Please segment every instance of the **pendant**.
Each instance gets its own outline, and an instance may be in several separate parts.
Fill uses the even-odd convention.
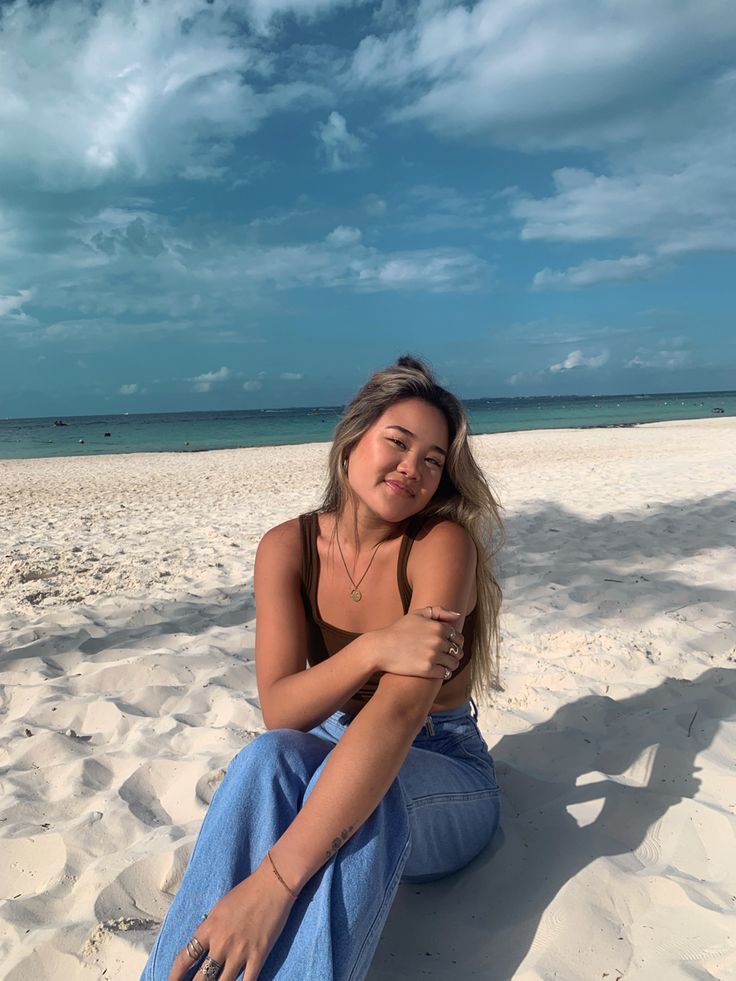
[[[359,589],[355,588],[351,593],[351,598],[355,603],[360,602],[362,598],[362,594]]]

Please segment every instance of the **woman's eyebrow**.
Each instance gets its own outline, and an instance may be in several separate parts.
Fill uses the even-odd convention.
[[[404,427],[397,425],[387,425],[385,429],[394,429],[399,431],[403,434],[412,438],[416,438],[414,433]],[[429,448],[445,456],[447,455],[446,451],[436,444],[432,444]]]

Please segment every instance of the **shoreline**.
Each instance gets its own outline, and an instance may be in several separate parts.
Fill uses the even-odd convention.
[[[711,978],[736,975],[732,937],[735,819],[732,761],[736,755],[736,642],[731,557],[736,546],[736,481],[731,460],[736,418],[723,417],[615,427],[531,430],[474,436],[473,449],[504,506],[507,541],[497,565],[504,591],[501,690],[480,706],[479,726],[496,759],[503,800],[502,835],[464,871],[438,882],[400,887],[367,981],[412,981],[423,969],[451,980],[542,977],[584,981],[603,975],[687,981],[694,969]],[[9,460],[0,470],[0,534],[8,545],[0,561],[0,757],[3,793],[0,803],[0,942],[7,981],[137,977],[180,876],[209,801],[232,756],[262,730],[254,668],[253,557],[266,529],[315,505],[321,495],[328,442],[193,453],[162,452]],[[441,921],[447,928],[428,937],[427,924]]]
[[[228,447],[215,447],[188,449],[150,450],[128,450],[117,452],[86,453],[77,455],[65,454],[28,457],[0,457],[0,467],[7,462],[29,462],[39,460],[75,460],[105,457],[104,458],[162,455],[184,456],[208,453],[248,450],[276,450],[286,447],[305,447],[330,445],[332,440],[270,444],[253,444]],[[736,419],[736,417],[724,414],[715,416],[639,422],[608,423],[562,427],[541,427],[529,429],[501,430],[491,432],[471,433],[471,438],[508,436],[517,434],[573,432],[577,431],[646,428],[660,426],[670,426],[697,423],[703,424]]]

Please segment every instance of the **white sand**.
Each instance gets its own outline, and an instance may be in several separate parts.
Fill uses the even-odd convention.
[[[476,448],[506,507],[508,543],[503,555],[505,691],[481,709],[480,724],[497,759],[505,806],[502,835],[469,869],[437,884],[401,887],[370,974],[370,981],[424,978],[647,981],[736,977],[736,726],[736,600],[733,589],[736,534],[736,419],[717,419],[620,429],[518,433],[477,438]],[[232,755],[262,729],[253,668],[252,560],[257,542],[266,528],[317,503],[325,445],[180,454],[0,462],[0,837],[0,976],[14,981],[137,977],[215,786]]]

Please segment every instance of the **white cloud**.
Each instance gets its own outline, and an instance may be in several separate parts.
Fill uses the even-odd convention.
[[[119,390],[119,394],[127,396],[133,395],[138,393],[139,387],[137,383],[131,383],[122,385]]]
[[[19,290],[16,294],[6,295],[0,295],[0,317],[10,317],[14,319],[22,318],[26,316],[22,311],[23,305],[30,300],[33,294],[33,290],[27,289],[25,290]]]
[[[585,357],[580,350],[575,350],[568,355],[562,362],[550,365],[548,369],[550,373],[558,373],[575,369],[576,368],[585,368],[596,369],[606,364],[609,358],[609,353],[605,351],[598,355],[590,357]]]
[[[213,384],[226,380],[232,376],[231,370],[224,366],[216,370],[204,373],[189,380],[194,383],[194,392],[203,393],[209,392],[212,388]]]
[[[610,173],[598,175],[583,169],[563,168],[554,173],[554,193],[544,198],[517,197],[511,204],[512,213],[521,223],[521,238],[527,240],[580,244],[608,241],[630,241],[637,253],[606,260],[592,260],[563,271],[543,270],[535,277],[534,286],[572,288],[605,281],[641,278],[667,268],[679,257],[695,253],[736,252],[736,112],[736,75],[720,80],[718,111],[711,115],[707,110],[700,125],[680,138],[617,154],[611,158]]]
[[[252,379],[244,382],[242,388],[246,391],[257,391],[262,388],[262,384],[261,380],[257,379]]]
[[[121,334],[159,339],[179,335],[206,341],[254,343],[264,339],[260,315],[273,310],[274,290],[309,289],[340,289],[354,292],[413,291],[429,293],[469,292],[492,286],[492,268],[468,249],[451,248],[393,251],[365,245],[354,230],[343,230],[331,238],[284,245],[253,244],[251,231],[246,225],[240,234],[227,227],[210,227],[205,234],[185,218],[178,228],[146,207],[147,202],[132,202],[130,207],[122,206],[75,219],[55,217],[51,248],[39,238],[3,259],[3,274],[8,282],[21,281],[28,275],[29,255],[33,255],[34,319],[19,313],[17,294],[5,289],[6,305],[15,308],[4,317],[4,335],[26,348],[44,343],[94,343],[96,349],[109,348]],[[18,216],[18,228],[29,233]]]
[[[462,292],[479,289],[490,284],[491,272],[487,264],[474,254],[462,249],[443,248],[397,252],[383,252],[374,247],[365,246],[359,241],[332,241],[244,250],[232,258],[238,269],[238,276],[281,289],[301,287],[328,288],[345,288],[358,291],[415,290],[434,292]]]
[[[662,370],[674,370],[686,367],[691,363],[691,357],[689,351],[679,350],[668,350],[664,348],[654,351],[643,348],[639,348],[636,355],[626,363],[625,368],[652,368]]]
[[[537,290],[546,289],[573,289],[603,283],[645,278],[651,275],[658,267],[657,259],[645,254],[631,255],[616,259],[598,260],[588,260],[577,266],[571,267],[561,272],[546,268],[536,273],[533,280],[533,288]]]
[[[299,372],[282,372],[279,376],[280,380],[287,381],[297,381],[303,379],[303,374]]]
[[[279,246],[268,248],[246,247],[226,257],[218,255],[213,275],[279,289],[306,287],[319,288],[344,288],[362,292],[374,292],[390,290],[416,290],[439,293],[472,291],[490,285],[491,270],[483,260],[466,250],[443,248],[397,252],[384,252],[356,241],[352,243],[323,241],[299,245]],[[208,262],[199,258],[195,275],[209,275]]]
[[[656,170],[631,169],[631,160],[626,174],[597,176],[586,170],[564,168],[554,173],[555,194],[542,199],[520,198],[512,206],[513,214],[522,221],[522,239],[567,242],[593,242],[611,239],[628,239],[649,243],[664,255],[717,248],[736,248],[736,140],[731,133],[724,133],[719,139],[712,135],[705,147],[687,146],[679,148],[679,160],[674,159],[666,169],[662,165]]]
[[[362,240],[362,234],[359,229],[352,227],[339,225],[327,235],[326,241],[332,245],[340,246],[341,245],[352,245]]]
[[[318,124],[315,129],[315,135],[319,141],[318,148],[319,156],[323,159],[328,170],[336,172],[351,169],[360,165],[364,159],[365,143],[358,137],[348,131],[346,120],[339,112],[331,111],[326,122]]]
[[[356,51],[349,78],[358,87],[395,87],[404,104],[393,116],[398,120],[420,120],[439,133],[486,137],[494,143],[526,147],[602,147],[645,136],[650,129],[675,125],[674,105],[696,105],[705,84],[731,58],[736,32],[736,10],[728,0],[704,0],[699,4],[668,0],[623,4],[614,0],[582,5],[578,0],[481,0],[472,6],[439,1],[417,4],[411,23],[385,36],[364,38]]]
[[[263,41],[244,32],[235,12],[226,4],[206,4],[196,0],[114,0],[40,4],[19,0],[3,11],[0,48],[0,167],[19,180],[35,179],[45,188],[89,187],[123,179],[149,181],[176,174],[196,180],[220,178],[231,151],[231,139],[253,132],[267,116],[304,98],[321,101],[326,93],[307,81],[284,82],[273,75],[272,57]],[[307,7],[299,3],[255,3],[262,15]]]
[[[92,250],[111,256],[118,254],[153,257],[160,255],[168,249],[163,239],[166,232],[165,225],[149,212],[140,212],[119,208],[107,208],[90,220],[78,223],[80,228],[82,240],[86,242]]]
[[[657,274],[670,265],[665,260],[693,252],[736,251],[736,77],[733,54],[736,37],[736,6],[728,0],[705,0],[699,4],[670,0],[626,3],[610,0],[588,5],[575,0],[481,0],[471,5],[434,0],[416,5],[383,35],[366,37],[357,48],[346,80],[359,89],[388,88],[392,93],[391,120],[418,122],[442,136],[530,150],[563,149],[604,151],[609,156],[598,172],[562,167],[554,175],[555,193],[538,199],[518,194],[510,198],[513,216],[521,222],[522,239],[572,243],[626,241],[622,254],[561,270],[540,270],[535,288],[572,288]],[[429,206],[420,219],[428,228],[482,226],[484,213]]]
[[[364,263],[358,274],[358,279],[367,289],[374,290],[385,288],[416,288],[420,284],[425,284],[432,292],[445,292],[461,288],[460,283],[464,275],[471,271],[466,267],[466,257],[461,254],[432,254],[428,252],[385,258],[381,257],[377,261]],[[469,280],[467,289],[475,288]]]

